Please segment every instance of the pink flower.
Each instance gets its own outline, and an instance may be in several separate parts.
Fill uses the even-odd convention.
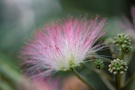
[[[27,69],[26,69],[30,75],[40,78],[40,79],[52,74],[53,72],[62,71],[66,71],[70,69],[71,67],[75,67],[80,65],[80,63],[83,63],[86,58],[91,57],[93,53],[94,53],[102,48],[99,44],[94,46],[93,46],[95,43],[105,32],[101,31],[104,25],[105,21],[105,19],[101,19],[98,23],[98,17],[97,17],[93,20],[86,21],[85,19],[77,20],[79,19],[73,19],[71,18],[58,23],[57,21],[57,24],[47,25],[41,30],[37,32],[33,40],[32,40],[28,43],[26,43],[26,46],[22,49],[21,54],[21,58],[24,60],[23,65],[29,65]]]

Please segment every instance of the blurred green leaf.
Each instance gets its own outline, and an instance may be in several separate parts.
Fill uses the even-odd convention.
[[[0,90],[15,90],[11,87],[9,87],[11,86],[7,83],[3,81],[1,82],[0,83]]]

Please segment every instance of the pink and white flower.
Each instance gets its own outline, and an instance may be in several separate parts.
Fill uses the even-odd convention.
[[[79,20],[70,18],[62,21],[62,22],[50,25],[46,25],[43,29],[38,31],[35,35],[34,39],[27,43],[26,42],[26,46],[22,49],[21,54],[21,58],[24,60],[23,65],[29,65],[27,69],[28,73],[35,76],[39,78],[42,78],[52,74],[53,70],[54,72],[59,71],[66,71],[73,67],[79,66],[81,62],[82,64],[86,58],[91,57],[93,53],[94,53],[102,48],[99,44],[94,46],[93,46],[95,43],[105,32],[102,31],[102,29],[104,25],[106,19],[104,19],[98,20],[98,17],[97,17],[93,20],[85,21],[87,20],[83,19]]]

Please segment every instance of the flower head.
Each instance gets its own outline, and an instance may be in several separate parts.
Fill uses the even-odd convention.
[[[109,69],[107,69],[111,72],[109,73],[118,74],[122,74],[126,72],[128,68],[127,65],[127,63],[122,60],[121,60],[117,58],[118,59],[114,59],[113,62],[112,60],[110,65],[109,63]]]
[[[104,67],[104,62],[103,61],[99,59],[100,60],[96,60],[94,63],[94,67],[97,69],[103,69]]]
[[[118,47],[119,47],[121,51],[122,51],[126,54],[130,53],[132,49],[131,45],[131,41],[128,35],[127,35],[123,33],[121,34],[117,34],[117,35],[114,39],[114,44]]]
[[[29,65],[27,70],[28,72],[29,73],[35,76],[35,75],[41,78],[45,77],[46,76],[51,75],[54,70],[54,72],[59,71],[66,71],[73,67],[79,66],[81,62],[82,64],[86,58],[90,57],[94,53],[102,48],[99,44],[94,46],[93,46],[95,43],[104,33],[105,32],[101,31],[105,22],[105,19],[103,19],[98,22],[98,17],[97,17],[93,20],[91,20],[87,21],[83,19],[79,20],[70,18],[65,20],[59,24],[46,25],[45,28],[44,28],[37,33],[36,32],[35,38],[28,43],[26,43],[26,46],[22,49],[21,53],[21,57],[23,60],[24,61],[23,64],[25,64]]]

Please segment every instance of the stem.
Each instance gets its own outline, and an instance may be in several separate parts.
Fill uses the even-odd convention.
[[[76,76],[89,87],[91,90],[95,90],[95,88],[88,83],[77,71],[73,68],[71,68],[71,69],[75,76]]]
[[[122,50],[121,52],[120,59],[123,60],[125,55]]]
[[[99,71],[93,68],[91,70],[90,66],[86,65],[85,63],[81,63],[81,65],[85,66],[86,68],[93,72],[97,73],[106,86],[110,89],[108,90],[115,90],[114,86],[110,83],[111,82],[109,81],[114,82],[114,80],[104,72],[103,71]]]
[[[121,76],[120,74],[118,75],[120,79],[120,86],[123,87],[125,82],[126,77],[126,73],[125,73]],[[121,52],[120,59],[124,61],[125,54],[121,49]]]
[[[99,76],[104,83],[109,89],[110,90],[115,90],[114,86],[110,83],[106,76],[104,75],[102,71],[95,70],[95,71]]]
[[[121,90],[121,75],[119,73],[117,76],[117,82],[118,86],[117,84],[117,90]]]
[[[108,74],[103,71],[101,71],[102,75],[106,77],[109,81],[114,83],[115,82]]]
[[[109,81],[114,83],[115,81],[107,73],[102,70],[102,71],[100,71],[100,73],[98,73],[96,72],[97,70],[92,67],[89,66],[87,64],[84,63],[81,63],[82,66],[85,66],[87,69],[89,69],[90,71],[92,71],[92,72],[96,72],[97,74],[99,74],[99,77],[101,75],[105,76]],[[102,74],[101,73],[102,73]]]

